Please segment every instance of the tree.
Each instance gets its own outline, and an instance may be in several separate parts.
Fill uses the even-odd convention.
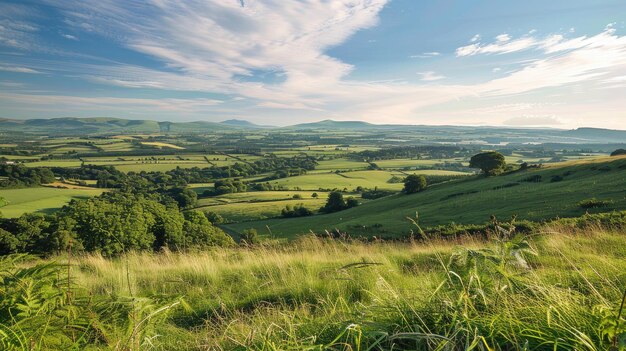
[[[404,179],[404,184],[403,193],[410,194],[422,191],[422,190],[426,189],[427,185],[427,181],[425,176],[421,175],[411,174]]]
[[[281,211],[281,215],[286,218],[290,218],[299,217],[309,216],[313,215],[313,211],[307,208],[302,204],[299,204],[294,206],[286,205],[286,207]]]
[[[497,175],[503,172],[506,166],[505,157],[501,153],[493,151],[475,154],[470,160],[470,168],[476,168],[481,169],[483,173],[487,176],[492,176]]]
[[[318,198],[318,194],[315,192],[313,193],[312,193],[311,197],[314,198]]]
[[[171,197],[177,202],[179,207],[183,209],[194,207],[197,203],[197,193],[191,189],[187,188],[176,187],[168,190],[167,194]]]
[[[340,211],[346,209],[347,205],[343,197],[342,192],[334,191],[329,194],[326,205],[320,209],[321,212],[330,213]]]
[[[626,155],[626,149],[618,149],[614,151],[609,155],[612,156]]]
[[[206,213],[205,211],[205,215],[210,222],[215,225],[224,223],[224,218],[220,215],[216,213],[211,211],[207,211]]]
[[[183,230],[186,236],[185,241],[186,245],[197,247],[216,246],[229,246],[235,243],[232,238],[220,229],[212,225],[203,212],[195,210],[184,212],[185,220]]]

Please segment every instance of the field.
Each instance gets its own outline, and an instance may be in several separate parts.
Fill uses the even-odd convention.
[[[71,327],[64,328],[66,308],[49,303],[46,310],[33,303],[57,290],[45,290],[34,282],[59,279],[60,297],[50,296],[50,301],[65,299],[65,279],[73,280],[74,310],[83,312],[69,319],[79,324],[89,315],[88,330],[95,329],[101,336],[89,349],[228,350],[447,350],[608,350],[614,324],[626,282],[626,234],[620,231],[600,229],[576,230],[558,226],[543,229],[544,234],[525,240],[487,242],[469,239],[454,242],[402,243],[365,243],[322,240],[308,237],[288,245],[232,248],[193,253],[130,254],[116,259],[106,259],[96,254],[72,258],[70,272],[63,266],[48,266],[52,262],[65,262],[65,257],[54,258],[31,270],[1,260],[2,270],[21,277],[22,286],[7,280],[6,291],[31,303],[22,307],[32,314],[21,314],[3,327],[10,342],[28,344],[28,340],[51,349],[79,349],[83,339],[72,340]],[[462,261],[470,251],[474,256],[493,255],[493,261]],[[618,334],[626,330],[618,326]]]
[[[323,206],[327,197],[327,193],[323,192],[317,192],[318,198],[312,198],[312,192],[296,191],[272,191],[270,192],[252,192],[227,194],[199,200],[197,209],[206,212],[210,211],[219,214],[228,221],[238,222],[276,217],[280,216],[281,212],[287,205],[291,206],[302,205],[312,210],[316,210]],[[293,195],[299,195],[301,199],[294,199]]]
[[[308,174],[300,176],[279,179],[269,182],[273,185],[277,185],[286,187],[290,189],[315,190],[324,189],[344,189],[353,190],[359,186],[366,188],[373,188],[377,187],[381,189],[396,190],[401,190],[403,185],[400,183],[390,183],[388,182],[394,175],[404,177],[401,173],[377,170],[379,171],[358,171],[339,173],[332,172]]]
[[[370,202],[356,208],[327,215],[320,215],[304,218],[278,220],[272,219],[263,221],[226,225],[230,231],[239,232],[247,228],[255,228],[261,233],[268,234],[267,226],[277,236],[292,238],[298,234],[327,229],[381,225],[378,235],[386,236],[406,236],[411,228],[407,217],[414,217],[417,212],[423,225],[430,226],[446,224],[452,222],[464,224],[486,222],[492,214],[504,219],[516,214],[521,219],[538,220],[560,216],[579,216],[587,211],[577,205],[579,201],[592,198],[611,201],[607,207],[588,211],[606,211],[626,208],[626,157],[576,161],[529,170],[492,178],[475,177],[433,186],[421,193],[410,195],[396,195]],[[327,183],[340,187],[340,176],[328,173]],[[344,186],[364,185],[373,178],[368,180],[359,179],[359,183],[348,177]],[[313,188],[315,183],[295,182],[298,177],[286,179],[302,187],[307,186]],[[380,174],[384,178],[382,171],[352,172],[370,175]],[[524,181],[533,176],[541,176],[541,182]],[[389,184],[386,188],[399,189],[403,184]],[[564,180],[556,182],[551,181],[553,176],[561,176]]]
[[[64,205],[73,199],[83,199],[101,194],[104,191],[100,189],[65,189],[46,187],[39,187],[35,188],[11,189],[0,190],[0,196],[8,200],[9,204],[0,208],[2,215],[8,218],[17,217],[25,213],[51,213]]]

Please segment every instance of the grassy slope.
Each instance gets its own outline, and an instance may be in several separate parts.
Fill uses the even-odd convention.
[[[63,189],[44,187],[36,187],[34,188],[12,189],[0,190],[0,196],[9,201],[9,205],[3,206],[0,210],[4,217],[17,217],[25,213],[29,212],[50,213],[61,207],[73,199],[84,199],[102,194],[103,190],[99,189]]]
[[[421,225],[429,226],[450,223],[482,223],[488,220],[491,214],[501,217],[506,217],[516,214],[522,219],[538,220],[549,217],[582,215],[585,211],[577,206],[578,201],[594,197],[601,199],[613,199],[613,208],[622,209],[626,208],[626,157],[621,158],[604,158],[591,161],[581,160],[551,166],[541,169],[534,169],[494,178],[477,178],[437,185],[421,193],[410,195],[396,195],[370,202],[356,208],[332,214],[292,219],[276,219],[228,225],[227,229],[232,232],[239,232],[247,228],[255,228],[261,233],[267,233],[266,225],[270,227],[274,236],[293,238],[298,234],[335,228],[344,229],[351,225],[362,225],[383,224],[381,235],[390,236],[407,234],[411,228],[406,218],[419,212]],[[519,182],[523,179],[533,175],[541,175],[543,180],[539,183]],[[550,178],[554,175],[563,175],[572,172],[563,181],[551,183]],[[511,183],[518,183],[520,185],[498,189]],[[609,171],[600,170],[603,166],[610,167]]]
[[[515,290],[505,286],[497,289],[490,283],[492,276],[481,270],[482,287],[465,279],[463,286],[451,277],[451,283],[439,285],[447,279],[442,267],[457,244],[474,250],[486,246],[481,242],[435,243],[431,245],[347,243],[307,239],[286,247],[224,249],[188,254],[134,254],[125,259],[107,260],[98,255],[80,257],[72,272],[79,286],[94,294],[126,295],[129,288],[138,296],[186,297],[189,309],[177,308],[163,326],[153,331],[156,349],[169,350],[304,350],[365,350],[381,340],[381,335],[405,332],[436,334],[455,339],[456,349],[467,349],[474,337],[489,350],[520,350],[527,341],[529,350],[606,350],[608,340],[600,341],[601,327],[597,319],[603,307],[610,316],[615,315],[626,280],[626,237],[621,233],[597,231],[576,234],[555,227],[558,234],[535,238],[532,244],[539,256],[528,256],[532,268],[519,275]],[[398,340],[395,345],[383,343],[374,350],[433,350],[435,345],[425,346],[423,337],[420,343]],[[372,262],[377,264],[350,267],[358,262]]]

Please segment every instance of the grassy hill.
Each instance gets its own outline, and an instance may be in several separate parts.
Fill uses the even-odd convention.
[[[237,129],[237,127],[229,125],[202,121],[192,122],[159,122],[151,120],[131,120],[118,118],[104,117],[96,117],[94,118],[62,118],[40,119],[17,120],[5,119],[0,120],[0,129],[10,131],[14,131],[36,133],[57,134],[61,135],[66,134],[78,135],[97,134],[124,133],[148,133],[171,132],[207,132],[219,130],[220,131]]]
[[[366,203],[359,207],[332,214],[290,219],[274,219],[225,225],[226,230],[238,233],[247,228],[254,228],[266,235],[269,227],[274,236],[292,238],[299,234],[337,228],[356,234],[363,230],[369,235],[380,235],[388,237],[406,235],[412,228],[407,218],[419,211],[420,223],[426,227],[450,223],[469,224],[485,223],[492,214],[502,218],[518,215],[518,219],[538,220],[557,217],[577,216],[588,212],[626,209],[626,157],[614,157],[563,163],[536,169],[530,169],[492,178],[474,177],[467,179],[433,186],[423,192],[411,195],[395,195]],[[606,207],[599,209],[583,209],[577,202],[592,198],[612,201]],[[563,180],[551,181],[559,177]]]

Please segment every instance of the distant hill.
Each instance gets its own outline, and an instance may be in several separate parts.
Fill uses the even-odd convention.
[[[286,128],[303,129],[370,129],[379,127],[383,127],[381,126],[361,121],[344,121],[326,120],[317,122],[297,124]]]
[[[234,127],[218,123],[201,121],[193,122],[159,122],[151,120],[132,120],[126,119],[105,117],[85,118],[69,118],[35,119],[22,120],[12,119],[0,119],[0,130],[5,131],[13,131],[33,133],[58,134],[78,135],[95,134],[134,133],[188,132],[206,132],[224,130],[232,130]]]
[[[246,120],[236,119],[231,119],[223,121],[218,123],[230,126],[246,128],[277,128],[274,126],[266,125],[262,125],[256,124]]]
[[[626,131],[622,130],[615,130],[595,128],[577,128],[579,129],[564,131],[563,134],[567,136],[581,139],[585,141],[594,141],[601,140],[607,142],[626,142]]]
[[[603,144],[626,144],[626,131],[595,128],[580,128],[573,130],[538,128],[525,128],[466,126],[402,125],[388,124],[374,124],[362,121],[348,121],[324,120],[317,122],[298,124],[282,128],[256,124],[242,119],[230,119],[218,123],[205,121],[177,122],[146,120],[134,120],[108,117],[78,118],[67,118],[37,119],[24,120],[0,118],[0,132],[12,131],[19,132],[56,135],[77,135],[127,133],[202,133],[235,130],[273,129],[280,130],[357,131],[389,133],[399,136],[404,133],[409,133],[413,136],[422,134],[425,141],[434,140],[438,142],[468,144],[466,143],[500,145],[509,143],[516,144],[528,143]]]

